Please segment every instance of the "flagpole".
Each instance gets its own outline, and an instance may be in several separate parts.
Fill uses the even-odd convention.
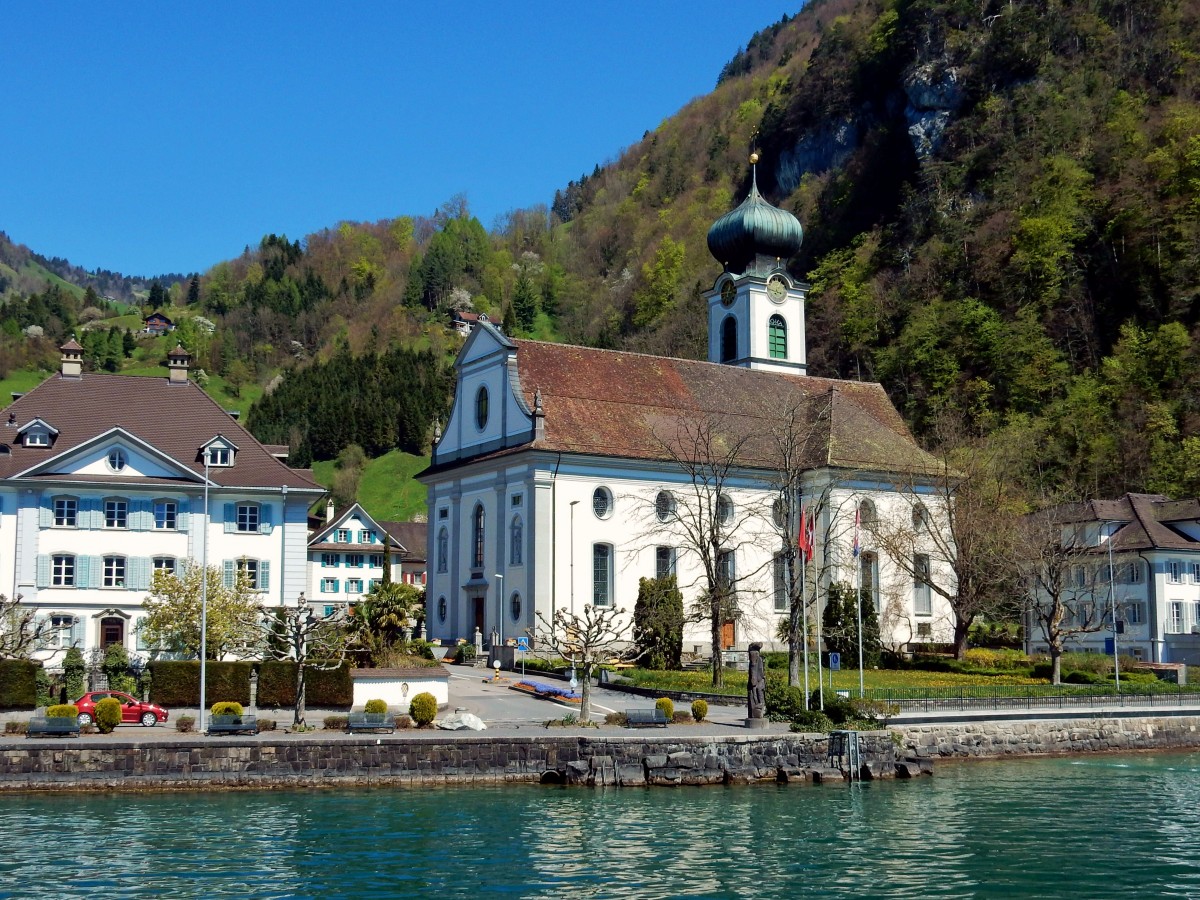
[[[819,709],[824,711],[824,674],[822,654],[822,618],[816,580],[814,586],[815,597],[816,645],[818,660],[818,679]],[[811,531],[806,531],[806,536],[809,541],[809,552],[815,554],[815,512],[810,511]]]
[[[805,562],[805,554],[799,552],[800,562],[801,590],[802,626],[805,708],[809,709],[810,695],[809,657],[808,640]]]
[[[860,512],[860,504],[856,503],[854,533],[853,556],[856,574],[855,583],[855,601],[857,618],[858,662],[860,686],[860,699],[864,698],[865,694],[864,679],[863,629],[861,587],[861,565],[859,559],[861,550],[859,534]]]

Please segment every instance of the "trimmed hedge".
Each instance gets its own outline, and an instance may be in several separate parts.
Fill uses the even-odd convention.
[[[306,707],[333,708],[350,707],[353,701],[353,685],[350,675],[350,664],[344,663],[335,669],[318,669],[311,666],[306,667]],[[280,661],[271,660],[260,663],[257,705],[264,708],[291,708],[295,706],[296,662],[288,660]]]
[[[17,659],[1,659],[0,664],[0,710],[31,710],[37,707],[37,674],[42,665],[29,660]]]
[[[57,704],[48,707],[46,714],[48,718],[75,718],[78,714],[78,708],[73,704]]]
[[[108,697],[97,702],[95,706],[95,723],[101,732],[107,734],[112,732],[122,721],[122,713],[121,702],[113,697]]]
[[[211,711],[212,716],[228,716],[241,717],[244,712],[242,704],[232,701],[221,701],[213,704]]]
[[[148,668],[152,675],[152,701],[166,707],[197,707],[199,703],[199,674],[200,664],[198,660],[180,661],[155,660],[149,663]],[[227,662],[207,661],[206,666],[206,696],[234,700],[248,705],[250,698],[250,675],[254,665],[250,662]]]

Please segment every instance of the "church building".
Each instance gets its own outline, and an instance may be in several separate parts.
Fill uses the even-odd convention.
[[[503,640],[544,631],[558,609],[581,614],[585,604],[622,608],[631,619],[641,579],[675,574],[688,612],[704,602],[714,565],[731,598],[719,622],[722,649],[743,649],[754,640],[780,649],[779,621],[788,614],[788,556],[794,556],[801,508],[814,515],[813,554],[804,571],[813,622],[832,583],[861,584],[874,598],[885,648],[951,640],[954,616],[932,586],[954,578],[933,550],[928,530],[945,526],[930,479],[938,464],[920,449],[880,385],[808,376],[805,343],[806,284],[794,280],[785,264],[800,248],[803,231],[795,216],[766,202],[754,185],[745,201],[711,226],[708,247],[723,269],[708,292],[708,361],[686,360],[509,338],[489,322],[476,325],[458,355],[455,401],[447,425],[436,441],[430,467],[418,477],[428,487],[428,632],[432,639]],[[896,521],[911,529],[911,558],[891,560],[874,546],[872,531]],[[712,619],[685,626],[684,651],[707,653],[712,643]]]

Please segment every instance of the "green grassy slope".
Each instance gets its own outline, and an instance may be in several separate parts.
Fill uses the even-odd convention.
[[[358,500],[369,514],[378,520],[391,521],[405,521],[427,513],[425,487],[413,479],[414,475],[429,465],[429,458],[398,451],[393,451],[367,463],[358,491]],[[315,462],[313,468],[317,481],[326,487],[331,486],[335,469],[333,461]]]

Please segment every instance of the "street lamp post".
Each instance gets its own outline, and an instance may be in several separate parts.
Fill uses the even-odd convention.
[[[209,519],[209,467],[211,455],[211,448],[206,448],[204,455],[204,525],[201,567],[201,634],[200,657],[200,733],[207,733],[205,714],[206,700],[207,608],[208,545],[210,536]]]
[[[497,591],[497,611],[498,613],[495,632],[497,648],[494,657],[498,660],[500,656],[500,652],[499,647],[503,645],[503,576],[497,572],[494,577],[498,580]]]
[[[570,533],[569,537],[570,551],[570,613],[574,616],[575,577],[574,573],[575,559],[574,528],[574,518],[575,508],[580,501],[576,500],[570,502],[569,506],[570,510]]]

